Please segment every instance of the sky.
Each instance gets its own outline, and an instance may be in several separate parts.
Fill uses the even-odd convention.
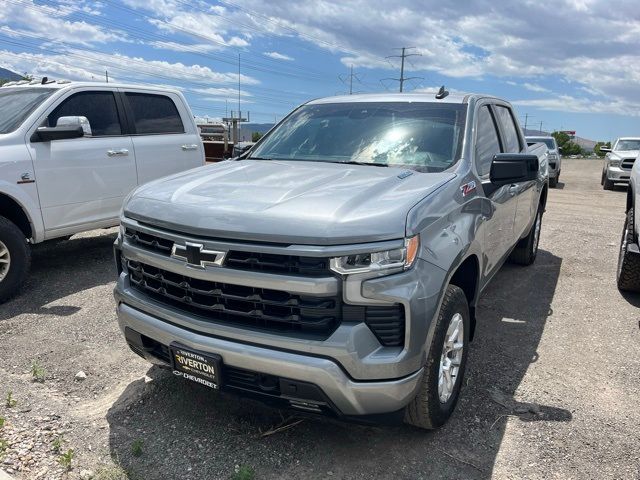
[[[411,47],[405,65],[405,91],[433,91],[445,84],[448,90],[492,94],[510,101],[529,129],[556,130],[575,130],[578,136],[595,140],[609,140],[619,136],[640,135],[640,11],[636,0],[474,1],[396,0],[392,2],[345,0],[228,0],[0,0],[0,66],[20,73],[76,80],[112,81],[166,85],[182,89],[196,116],[218,118],[238,111],[238,83],[240,79],[240,108],[255,123],[272,123],[306,100],[349,92],[351,78],[354,93],[397,91],[400,71],[399,47]]]

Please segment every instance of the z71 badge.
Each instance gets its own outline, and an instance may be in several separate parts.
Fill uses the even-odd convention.
[[[460,187],[463,197],[467,196],[471,193],[476,190],[476,181],[472,181],[465,184]]]

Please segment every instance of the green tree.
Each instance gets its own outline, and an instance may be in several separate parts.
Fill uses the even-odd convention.
[[[253,132],[252,135],[252,142],[257,142],[263,135],[262,133],[258,132]]]
[[[563,132],[556,131],[551,134],[555,138],[558,145],[562,150],[562,156],[574,155],[578,155],[583,153],[582,149],[577,143],[573,142],[567,134]]]
[[[611,142],[604,142],[600,141],[598,142],[597,142],[594,148],[594,152],[600,157],[604,157],[605,156],[605,152],[600,151],[600,147],[604,147],[611,148]]]

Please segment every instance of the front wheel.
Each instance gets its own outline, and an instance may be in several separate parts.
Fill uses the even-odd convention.
[[[635,243],[634,224],[634,210],[632,207],[627,213],[622,235],[616,275],[617,285],[620,290],[625,291],[640,292],[640,254],[631,252],[627,249],[629,245]]]
[[[606,190],[613,190],[614,188],[614,182],[609,180],[607,177],[606,172],[603,172],[603,177],[602,181],[603,189]]]
[[[433,336],[428,352],[423,374],[417,395],[405,409],[405,422],[414,426],[425,429],[432,429],[437,428],[444,424],[454,411],[460,392],[467,359],[470,328],[470,317],[467,299],[462,289],[454,285],[448,285],[444,297],[437,319]]]
[[[539,205],[534,222],[529,232],[526,237],[520,240],[511,254],[509,260],[514,263],[527,266],[532,264],[535,260],[537,255],[540,235],[543,209],[541,204]]]
[[[23,233],[14,223],[3,217],[0,217],[0,304],[12,297],[18,290],[24,281],[30,268],[30,250]]]

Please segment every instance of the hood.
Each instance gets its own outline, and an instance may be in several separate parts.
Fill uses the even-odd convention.
[[[640,151],[640,150],[616,150],[611,152],[610,156],[616,156],[620,158],[634,158],[634,159],[639,155]]]
[[[161,227],[201,236],[229,239],[264,241],[291,244],[333,245],[404,238],[407,214],[413,205],[456,176],[452,173],[420,173],[398,168],[351,165],[319,162],[242,160],[223,162],[198,168],[144,185],[136,190],[124,206],[125,216]]]

